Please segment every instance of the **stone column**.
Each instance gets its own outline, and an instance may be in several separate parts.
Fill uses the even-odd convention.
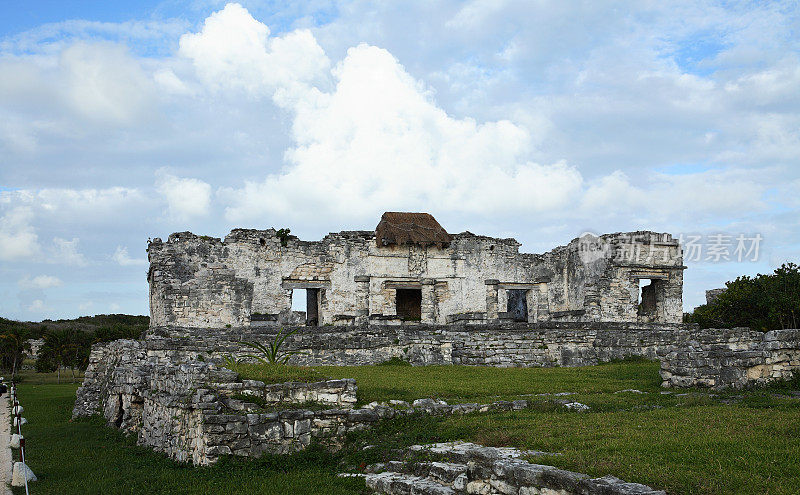
[[[422,285],[421,292],[421,322],[431,324],[435,323],[436,319],[435,279],[423,279],[421,283]]]
[[[366,325],[369,321],[369,288],[370,276],[355,276],[354,280],[356,283],[356,312],[355,325]]]
[[[526,291],[527,322],[532,323],[538,321],[537,301],[538,299],[538,289],[534,287]]]
[[[499,280],[493,279],[485,280],[486,288],[486,321],[496,321],[499,319],[498,308],[498,288]]]
[[[537,316],[536,321],[541,321],[548,320],[550,311],[549,302],[548,287],[546,283],[538,283],[536,289],[531,289],[537,292],[536,297],[536,312]]]

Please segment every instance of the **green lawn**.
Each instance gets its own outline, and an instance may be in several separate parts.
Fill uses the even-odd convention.
[[[361,480],[337,478],[338,457],[316,450],[285,458],[272,457],[251,461],[240,459],[228,459],[211,467],[196,468],[174,462],[145,448],[135,446],[134,442],[96,420],[69,422],[77,385],[36,385],[23,383],[19,387],[19,396],[29,423],[22,427],[27,443],[27,462],[39,479],[32,487],[32,494],[70,495],[75,494],[319,494],[358,494],[363,487]],[[25,489],[15,489],[15,495],[23,494]]]
[[[355,378],[358,386],[359,403],[397,399],[410,401],[418,398],[435,397],[454,403],[473,402],[485,403],[520,398],[528,398],[535,394],[569,392],[588,394],[600,394],[633,388],[650,391],[660,390],[659,363],[635,360],[588,367],[570,368],[505,368],[462,366],[427,366],[423,367],[393,366],[321,367],[314,368],[323,374],[333,378]]]
[[[345,450],[334,455],[315,450],[286,458],[274,457],[256,460],[228,459],[211,468],[194,468],[179,464],[134,444],[98,421],[69,422],[76,385],[35,385],[31,378],[19,388],[30,424],[26,425],[30,465],[39,478],[33,493],[65,494],[78,493],[361,493],[364,487],[359,480],[337,478],[334,473],[385,459],[391,449],[414,443],[463,439],[490,445],[507,445],[563,454],[540,461],[595,476],[610,475],[664,489],[673,494],[800,494],[800,400],[775,395],[769,390],[712,397],[702,391],[661,393],[657,362],[624,362],[584,368],[510,369],[467,367],[417,367],[399,366],[319,367],[312,371],[333,378],[354,377],[359,383],[359,403],[396,398],[408,400],[435,396],[453,402],[486,402],[523,397],[537,402],[530,410],[444,418],[414,417],[389,421],[372,430],[352,435]],[[554,401],[561,399],[576,400],[592,406],[586,414],[566,410]],[[577,392],[567,397],[535,396],[560,392]],[[637,389],[645,393],[613,393],[625,389]]]

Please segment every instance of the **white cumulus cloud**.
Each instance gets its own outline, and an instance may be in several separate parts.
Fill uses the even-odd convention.
[[[112,259],[120,265],[123,266],[128,266],[145,265],[149,262],[144,258],[134,258],[130,257],[127,247],[117,246],[115,253],[112,255]]]
[[[34,277],[26,276],[18,281],[18,284],[21,289],[44,289],[61,286],[64,283],[58,277],[46,275],[41,275]]]
[[[413,78],[389,51],[365,44],[348,49],[346,57],[328,74],[326,57],[309,31],[296,31],[277,38],[269,38],[269,29],[236,3],[208,17],[200,33],[182,36],[180,53],[192,60],[200,77],[213,92],[222,88],[241,89],[252,95],[268,95],[293,114],[292,135],[295,145],[286,152],[287,168],[282,173],[269,175],[262,181],[248,181],[242,189],[224,189],[220,195],[230,203],[225,215],[233,221],[254,220],[266,214],[294,215],[301,200],[306,213],[321,210],[340,215],[364,216],[382,209],[406,208],[471,212],[501,211],[521,207],[535,212],[564,206],[581,188],[582,178],[578,170],[562,162],[546,166],[526,160],[532,144],[527,130],[508,120],[478,122],[469,118],[453,118],[437,105],[425,84]],[[326,91],[325,78],[333,80],[333,89]]]
[[[230,3],[222,10],[212,14],[205,21],[201,32],[185,34],[180,39],[180,54],[192,60],[199,76],[209,86],[218,90],[243,89],[255,95],[264,94],[271,95],[277,90],[285,97],[287,92],[302,91],[302,87],[322,77],[329,65],[329,60],[309,30],[297,30],[278,37],[271,37],[269,28],[252,17],[248,11],[239,4]]]
[[[26,307],[27,311],[35,313],[43,313],[51,310],[46,306],[43,300],[39,299],[35,299]]]
[[[38,242],[38,237],[33,226],[30,224],[33,217],[33,210],[28,207],[21,206],[12,208],[3,215],[0,219],[0,259],[5,260],[13,260],[33,257],[40,253],[41,249]]]
[[[53,245],[51,251],[51,256],[48,260],[52,263],[56,263],[79,266],[86,266],[88,263],[83,254],[78,251],[79,238],[74,238],[70,240],[57,237],[53,238]]]
[[[185,220],[190,218],[203,216],[208,214],[211,201],[211,186],[204,181],[194,178],[183,178],[172,175],[160,169],[156,174],[156,188],[168,205],[168,212],[171,217],[177,220]]]

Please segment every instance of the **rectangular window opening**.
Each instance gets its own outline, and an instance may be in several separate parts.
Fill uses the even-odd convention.
[[[309,288],[307,289],[292,289],[292,305],[293,319],[299,324],[304,324],[307,326],[319,326],[319,293],[320,289],[316,288]]]

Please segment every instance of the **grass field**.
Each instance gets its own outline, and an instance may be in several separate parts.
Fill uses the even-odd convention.
[[[207,469],[180,465],[135,444],[97,420],[69,422],[76,385],[36,384],[32,376],[20,386],[20,395],[26,409],[30,464],[41,480],[35,484],[33,494],[110,493],[241,493],[287,494],[294,493],[363,493],[360,480],[336,478],[336,472],[384,459],[391,448],[422,442],[466,439],[489,445],[505,445],[561,453],[543,462],[595,476],[611,475],[665,489],[672,494],[800,494],[800,400],[779,395],[772,390],[714,396],[699,391],[660,393],[657,362],[623,362],[583,368],[519,369],[385,366],[316,368],[313,376],[354,377],[359,381],[359,403],[396,398],[408,400],[433,396],[453,402],[486,402],[523,397],[537,401],[533,408],[516,412],[481,414],[445,418],[413,417],[389,421],[372,430],[352,435],[345,450],[333,455],[314,449],[294,456],[264,458],[257,460],[227,459]],[[590,405],[590,412],[567,411],[546,394],[575,392],[566,398]],[[616,393],[627,388],[642,391]]]

